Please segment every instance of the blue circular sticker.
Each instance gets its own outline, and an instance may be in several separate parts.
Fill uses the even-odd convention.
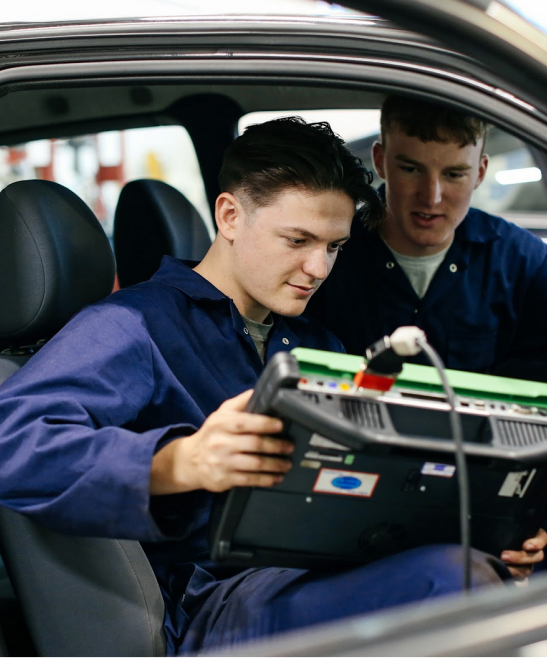
[[[332,485],[338,489],[351,490],[355,489],[361,486],[362,482],[358,479],[354,477],[348,476],[340,476],[332,479]]]

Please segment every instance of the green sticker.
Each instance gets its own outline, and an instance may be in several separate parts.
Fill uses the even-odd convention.
[[[349,454],[345,456],[344,464],[349,465],[353,464],[355,457],[353,454]]]

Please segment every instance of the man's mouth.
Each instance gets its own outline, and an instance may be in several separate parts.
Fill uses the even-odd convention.
[[[412,217],[420,223],[424,223],[428,224],[443,217],[443,214],[430,214],[419,212],[411,212]]]
[[[310,295],[315,291],[316,287],[314,286],[307,286],[289,283],[288,283],[290,287],[294,289],[295,291],[304,296],[308,296]]]

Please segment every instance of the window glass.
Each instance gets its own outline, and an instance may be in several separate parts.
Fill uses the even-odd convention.
[[[67,187],[84,199],[98,217],[108,236],[112,236],[114,213],[121,187],[128,181],[141,178],[150,178],[163,180],[183,192],[203,216],[212,237],[214,230],[199,166],[192,142],[186,130],[179,126],[169,126],[106,132],[67,139],[40,140],[13,147],[0,148],[0,184],[2,188],[16,180],[37,178],[55,181]]]
[[[474,193],[472,200],[473,206],[483,209],[529,229],[547,239],[547,190],[543,172],[544,154],[530,147],[518,139],[497,129],[492,129],[486,143],[485,151],[489,156],[489,164],[484,181]]]
[[[241,118],[238,127],[240,135],[249,124],[261,123],[277,118],[297,115],[301,117],[307,122],[313,122],[328,121],[334,132],[341,136],[347,143],[373,135],[378,135],[380,126],[380,110],[329,109],[300,111],[296,110],[278,111],[265,111],[250,113]]]

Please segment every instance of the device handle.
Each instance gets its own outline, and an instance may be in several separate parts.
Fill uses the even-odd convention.
[[[256,385],[253,393],[244,411],[262,414],[267,414],[271,409],[271,405],[277,392],[282,388],[296,388],[301,376],[299,365],[296,357],[288,352],[277,352],[267,364]]]

